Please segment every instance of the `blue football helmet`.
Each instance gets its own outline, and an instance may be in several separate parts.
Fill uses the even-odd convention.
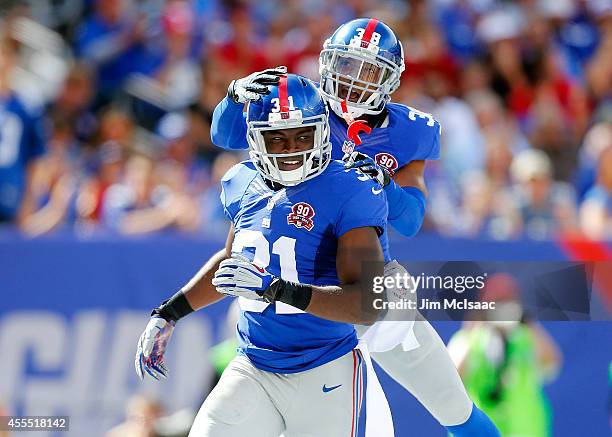
[[[266,179],[285,186],[293,186],[310,179],[322,173],[331,160],[331,149],[328,108],[317,87],[308,79],[298,75],[289,74],[281,77],[278,85],[269,86],[270,93],[255,101],[250,101],[247,108],[247,138],[250,156],[260,172]],[[269,153],[266,146],[263,131],[293,129],[309,126],[315,127],[313,148],[303,151],[287,153]],[[301,161],[302,165],[292,170],[282,170],[280,164],[298,165]]]
[[[348,112],[355,118],[365,114],[378,114],[383,110],[384,106],[390,99],[390,95],[399,87],[401,75],[405,68],[402,44],[387,25],[377,19],[359,18],[341,25],[324,44],[319,59],[319,69],[322,93],[336,114],[342,115],[341,100],[346,99]]]

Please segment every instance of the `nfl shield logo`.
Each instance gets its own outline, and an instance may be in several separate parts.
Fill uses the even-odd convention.
[[[309,231],[311,231],[314,226],[313,218],[315,214],[313,207],[307,203],[303,202],[300,202],[292,206],[292,210],[287,217],[287,223],[295,226],[298,228],[303,228]]]
[[[342,149],[343,153],[348,154],[352,153],[353,152],[355,147],[355,143],[354,142],[349,140],[345,140],[342,146]]]

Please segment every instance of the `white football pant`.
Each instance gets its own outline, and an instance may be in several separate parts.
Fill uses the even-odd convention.
[[[418,399],[423,406],[444,426],[450,426],[464,423],[470,416],[472,409],[472,402],[469,397],[453,362],[444,343],[430,323],[417,313],[413,328],[413,333],[419,346],[410,350],[404,350],[403,344],[397,344],[393,349],[382,352],[377,352],[371,348],[371,356],[382,368],[386,373]],[[360,338],[371,327],[355,325]],[[396,325],[400,331],[405,331],[404,322],[378,322],[386,324]]]
[[[337,359],[316,368],[302,372],[289,374],[272,373],[257,369],[246,356],[240,355],[233,359],[224,372],[219,382],[204,402],[189,433],[189,437],[277,437],[282,434],[286,437],[357,437],[358,420],[364,393],[365,364],[360,351],[354,350]]]

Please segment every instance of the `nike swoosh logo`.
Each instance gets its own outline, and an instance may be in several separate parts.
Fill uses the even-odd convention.
[[[377,190],[373,187],[372,186],[371,190],[374,195],[376,195],[380,194],[383,190],[382,188]]]
[[[336,389],[340,387],[341,387],[342,384],[336,386],[330,387],[326,387],[325,383],[322,388],[323,392],[326,393]]]

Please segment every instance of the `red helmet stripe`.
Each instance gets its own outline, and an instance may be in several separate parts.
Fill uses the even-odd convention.
[[[366,42],[369,43],[371,39],[373,33],[379,21],[378,19],[374,18],[373,18],[369,20],[364,32],[362,39],[362,42]]]
[[[279,104],[281,113],[289,113],[288,87],[287,80],[287,75],[284,76],[280,76],[279,85],[278,84]]]

